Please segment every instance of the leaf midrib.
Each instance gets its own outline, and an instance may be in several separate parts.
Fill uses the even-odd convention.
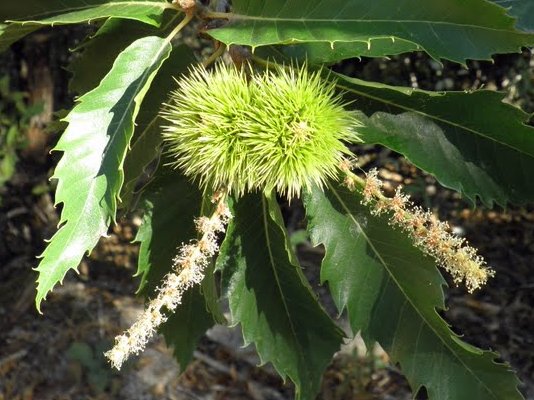
[[[326,183],[328,187],[335,196],[344,210],[359,230],[377,257],[377,258],[386,270],[389,276],[395,283],[398,288],[415,311],[425,323],[428,328],[435,334],[443,344],[456,358],[465,368],[486,390],[493,398],[498,399],[493,392],[482,380],[478,379],[478,375],[467,366],[457,354],[433,327],[423,315],[419,311],[412,301],[410,296],[405,292],[402,285],[398,281],[379,252],[374,245],[372,241],[366,234],[359,222],[354,218],[353,214],[342,199],[335,188],[330,183]],[[453,335],[452,331],[449,335]],[[436,313],[438,317],[440,316]]]
[[[121,117],[114,134],[111,138],[110,142],[106,145],[106,148],[110,148],[117,136],[118,127],[122,127],[130,109],[132,116],[132,130],[130,136],[133,134],[136,116],[136,109],[135,104],[137,101],[137,97],[141,92],[143,87],[146,85],[148,76],[153,73],[153,67],[158,63],[162,63],[161,57],[164,51],[168,47],[170,39],[167,38],[162,41],[161,45],[157,51],[154,61],[149,68],[146,68],[139,78],[139,82],[136,87],[135,95],[133,95],[127,105],[126,110]],[[124,183],[124,172],[123,168],[125,159],[126,151],[119,165],[118,172],[121,187]],[[115,214],[117,206],[115,202],[115,208],[114,212]],[[120,192],[120,187],[117,193],[117,196]],[[103,165],[105,157],[104,156],[102,163]],[[139,39],[140,41],[147,38]],[[115,63],[114,64],[111,70],[113,70]]]
[[[369,99],[407,111],[415,113],[422,116],[451,126],[466,131],[470,132],[487,140],[498,144],[518,152],[530,158],[534,157],[530,153],[526,152],[519,148],[508,143],[503,142],[492,137],[486,135],[482,132],[470,127],[465,126],[450,120],[434,115],[429,114],[417,109],[404,105],[379,97],[366,93],[345,85],[336,82],[337,87],[350,93],[353,93],[359,96],[369,98]],[[345,79],[348,77],[343,77],[340,73],[339,75]],[[385,88],[389,90],[396,90],[389,88]]]
[[[267,220],[268,212],[265,198],[262,194],[263,227],[265,234],[266,242],[270,265],[275,279],[276,283],[287,317],[293,337],[294,341],[297,345],[296,348],[300,359],[303,364],[301,365],[306,365],[306,361],[301,347],[299,345],[300,343],[291,316],[280,281],[276,268],[276,264],[271,249],[271,243]],[[275,224],[277,223],[273,221]]]

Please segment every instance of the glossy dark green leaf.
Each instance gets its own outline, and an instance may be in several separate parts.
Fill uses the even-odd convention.
[[[445,282],[431,260],[413,247],[406,235],[392,228],[385,217],[372,216],[366,206],[360,205],[361,197],[338,185],[330,184],[325,193],[317,188],[306,194],[304,199],[308,220],[308,227],[313,243],[325,245],[326,254],[322,264],[321,279],[327,282],[339,310],[347,309],[351,326],[354,332],[361,331],[366,342],[378,341],[391,357],[392,361],[399,364],[415,392],[423,385],[426,389],[430,399],[478,400],[495,399],[515,400],[523,398],[517,390],[518,380],[506,365],[494,363],[497,354],[478,349],[463,342],[449,328],[437,311],[444,309],[443,288]]]
[[[137,275],[141,275],[140,291],[147,297],[151,297],[165,275],[171,271],[173,258],[176,254],[178,246],[197,237],[194,221],[201,213],[202,198],[198,188],[192,185],[179,173],[163,167],[144,193],[141,203],[144,216],[136,238],[140,245]],[[207,274],[201,288],[193,288],[185,293],[179,306],[160,329],[168,343],[174,347],[174,353],[183,370],[190,360],[199,338],[214,324],[214,318],[208,310],[202,291],[209,292],[215,289],[213,274]]]
[[[359,130],[364,142],[382,144],[404,155],[417,166],[433,175],[445,186],[461,192],[473,202],[478,198],[490,206],[495,202],[504,206],[509,202],[518,204],[534,201],[534,183],[528,171],[534,171],[534,128],[524,124],[529,116],[517,108],[503,102],[504,94],[490,91],[436,93],[389,86],[336,75],[339,79],[339,86],[354,101],[353,106],[369,115],[364,121],[365,127]]]
[[[80,98],[77,104],[65,119],[70,123],[54,150],[64,152],[52,177],[58,180],[55,199],[56,204],[63,203],[59,230],[52,238],[44,252],[37,270],[39,274],[36,301],[37,308],[56,283],[61,282],[68,270],[76,268],[85,253],[91,251],[101,237],[106,235],[109,225],[115,217],[117,206],[117,198],[124,179],[122,167],[134,128],[134,123],[140,103],[163,61],[170,55],[171,47],[168,40],[157,37],[146,37],[135,42],[122,52],[111,70],[96,88]]]
[[[254,47],[276,44],[292,44],[304,42],[319,43],[332,43],[335,50],[335,42],[358,42],[365,43],[372,48],[374,39],[381,39],[378,45],[391,54],[400,53],[395,48],[396,39],[401,39],[400,45],[405,47],[407,41],[418,45],[435,59],[447,59],[464,64],[467,59],[490,59],[495,53],[519,52],[521,47],[534,44],[534,35],[517,31],[514,26],[514,19],[506,15],[505,10],[485,0],[456,1],[444,0],[406,0],[401,3],[397,0],[376,0],[371,3],[366,0],[233,0],[233,12],[223,27],[208,31],[213,37],[229,45],[233,44],[248,45]],[[385,38],[391,41],[390,46],[385,46]]]
[[[234,219],[229,229],[219,258],[234,324],[241,323],[245,343],[254,343],[263,363],[271,362],[283,378],[289,377],[296,385],[298,399],[313,400],[318,391],[321,375],[332,356],[338,349],[342,338],[342,334],[319,305],[291,250],[276,202],[257,194],[251,194],[239,199],[234,208]]]

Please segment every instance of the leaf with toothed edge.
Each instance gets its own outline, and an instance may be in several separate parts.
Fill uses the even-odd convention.
[[[233,324],[241,323],[245,344],[254,343],[262,363],[271,362],[283,378],[289,377],[296,384],[296,398],[304,400],[313,400],[319,389],[321,375],[334,354],[339,348],[343,335],[319,304],[300,268],[291,249],[276,200],[272,197],[266,198],[260,194],[249,194],[239,199],[233,208],[234,218],[230,225],[218,259],[218,269],[222,271],[222,280],[229,301]]]
[[[398,0],[374,0],[371,6],[367,0],[234,0],[232,13],[228,15],[225,26],[207,31],[211,36],[227,45],[236,44],[257,47],[275,44],[296,44],[305,42],[314,43],[321,42],[332,43],[335,52],[335,42],[363,42],[372,47],[374,39],[387,39],[392,42],[387,48],[395,55],[394,46],[396,39],[411,42],[419,46],[435,59],[446,59],[463,64],[469,59],[490,60],[492,55],[498,53],[519,52],[521,47],[534,44],[534,35],[515,30],[515,18],[507,16],[504,9],[485,0],[458,1],[442,0],[404,0],[401,5]]]
[[[48,0],[44,2],[40,0],[19,0],[9,2],[0,9],[0,20],[5,21],[13,21],[18,24],[27,23],[33,23],[43,25],[59,25],[67,23],[75,23],[88,22],[108,17],[132,19],[156,26],[160,23],[161,14],[167,9],[177,9],[165,0]]]
[[[504,94],[486,90],[470,92],[431,92],[387,85],[365,81],[334,73],[330,76],[337,79],[337,86],[344,91],[348,99],[353,100],[352,106],[365,113],[361,118],[363,125],[358,131],[363,142],[384,145],[402,154],[420,168],[434,175],[441,184],[462,193],[475,204],[478,197],[485,205],[492,206],[494,202],[505,207],[508,203],[521,204],[534,201],[534,185],[529,172],[534,170],[534,128],[525,124],[529,116],[520,109],[504,102]]]
[[[415,248],[405,234],[390,226],[386,217],[373,216],[368,208],[361,205],[362,196],[336,184],[329,184],[325,193],[317,187],[304,195],[304,203],[308,220],[308,229],[314,245],[323,244],[326,252],[321,268],[321,282],[327,282],[335,302],[340,312],[346,308],[352,332],[360,332],[369,346],[376,340],[387,351],[393,363],[399,363],[415,394],[424,385],[430,399],[479,400],[518,400],[523,399],[517,388],[519,382],[507,364],[495,363],[496,353],[481,350],[461,341],[459,336],[454,333],[436,311],[445,309],[443,291],[445,282],[431,259]]]
[[[55,284],[62,281],[68,270],[76,268],[84,254],[91,251],[101,236],[106,236],[108,227],[116,215],[118,194],[123,182],[122,164],[134,129],[134,122],[140,104],[161,64],[169,55],[171,48],[168,40],[157,37],[146,37],[133,43],[119,55],[112,69],[103,79],[99,86],[82,97],[66,118],[69,125],[54,149],[64,153],[56,168],[53,178],[58,180],[55,203],[63,203],[59,230],[52,238],[42,255],[42,259],[37,269],[39,273],[36,300],[37,310]]]
[[[135,20],[158,27],[165,10],[175,8],[164,0],[49,0],[45,1],[37,0],[21,0],[13,1],[9,0],[6,6],[2,5],[0,12],[0,23],[9,20],[9,24],[0,27],[0,51],[4,51],[14,42],[43,26],[51,26],[89,22],[106,18],[121,18]]]
[[[332,44],[321,42],[267,46],[261,47],[255,50],[255,55],[268,60],[275,60],[280,63],[289,63],[294,60],[298,60],[310,64],[332,64],[349,58],[366,57],[376,57],[397,55],[401,53],[422,50],[419,46],[411,42],[398,39],[394,42],[389,39],[378,38],[373,40],[371,47],[368,43],[356,42],[336,42]]]

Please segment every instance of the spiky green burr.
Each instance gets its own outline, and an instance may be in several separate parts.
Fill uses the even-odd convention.
[[[164,127],[164,138],[174,159],[174,165],[199,182],[201,187],[215,189],[224,187],[239,197],[247,192],[259,190],[270,192],[274,190],[289,198],[298,196],[303,188],[308,188],[315,184],[321,186],[328,178],[335,178],[344,155],[349,153],[344,141],[355,141],[357,122],[350,111],[345,110],[340,96],[336,94],[334,84],[322,79],[319,72],[310,72],[305,68],[278,68],[262,73],[246,73],[220,63],[210,72],[200,66],[181,78],[162,114],[167,123]]]

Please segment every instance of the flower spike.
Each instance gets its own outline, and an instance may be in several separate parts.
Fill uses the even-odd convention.
[[[115,368],[119,369],[131,354],[137,354],[143,350],[160,325],[168,319],[166,313],[174,311],[181,302],[183,294],[191,287],[201,283],[204,277],[204,271],[213,255],[218,251],[217,234],[225,232],[225,227],[232,217],[224,195],[217,194],[214,199],[217,204],[216,209],[211,217],[201,217],[195,221],[198,232],[203,236],[197,242],[183,245],[178,249],[178,253],[173,260],[173,270],[165,277],[156,297],[150,301],[146,309],[140,317],[126,332],[115,339],[115,346],[105,354]]]
[[[466,240],[450,233],[450,226],[445,222],[437,220],[432,213],[421,208],[414,206],[409,197],[397,188],[394,197],[390,198],[385,197],[381,190],[383,183],[378,177],[378,171],[374,169],[368,172],[365,180],[362,183],[360,178],[350,172],[346,166],[340,167],[345,173],[345,186],[352,190],[357,187],[361,189],[363,197],[362,203],[370,207],[373,215],[388,215],[392,226],[396,226],[409,235],[415,246],[435,259],[441,267],[451,274],[456,285],[463,281],[470,293],[486,284],[487,280],[494,275],[494,271],[487,267],[484,260],[473,247],[469,246]]]

